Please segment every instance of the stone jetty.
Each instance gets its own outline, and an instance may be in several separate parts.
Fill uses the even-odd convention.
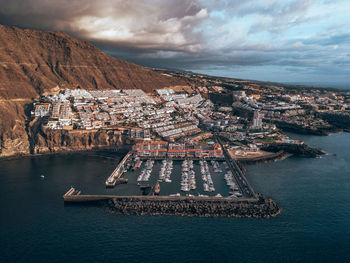
[[[106,200],[104,202],[111,212],[130,215],[171,215],[192,216],[209,217],[213,216],[228,217],[240,217],[269,218],[278,215],[281,211],[281,209],[273,200],[262,195],[258,194],[256,199],[217,198],[215,197],[134,197],[117,197]]]

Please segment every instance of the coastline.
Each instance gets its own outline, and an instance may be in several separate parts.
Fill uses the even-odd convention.
[[[76,154],[87,155],[91,155],[94,153],[116,153],[123,152],[123,153],[122,157],[127,154],[127,153],[130,149],[129,145],[125,145],[117,149],[115,147],[99,148],[90,149],[74,150],[66,150],[50,152],[37,153],[33,154],[17,154],[9,156],[0,157],[0,162],[5,161],[17,160],[24,159],[38,158],[46,156],[74,155]]]
[[[268,257],[272,261],[282,255],[278,251],[286,252],[291,256],[305,255],[305,247],[315,252],[306,259],[312,262],[317,256],[331,262],[338,253],[346,252],[346,247],[342,246],[333,247],[335,240],[344,244],[349,241],[348,231],[350,222],[348,205],[349,199],[349,157],[346,146],[350,139],[350,134],[343,133],[325,137],[309,136],[294,137],[291,133],[290,138],[305,138],[305,143],[322,147],[328,152],[337,153],[337,157],[326,156],[321,159],[296,158],[292,157],[280,162],[247,166],[247,178],[257,192],[273,199],[282,209],[280,214],[269,219],[241,217],[211,217],[162,215],[156,216],[127,215],[110,212],[108,207],[99,205],[64,205],[61,196],[74,181],[86,176],[86,181],[80,188],[86,193],[104,193],[104,188],[100,183],[104,176],[97,178],[94,172],[101,167],[104,175],[113,165],[106,169],[104,164],[99,164],[99,158],[91,158],[94,164],[82,170],[79,166],[84,164],[84,157],[77,156],[70,161],[70,157],[45,158],[34,160],[33,165],[25,166],[31,161],[0,163],[2,170],[3,210],[6,215],[3,219],[3,237],[4,243],[11,253],[8,258],[13,261],[16,254],[23,255],[23,262],[27,260],[25,255],[21,254],[22,249],[55,252],[54,246],[61,247],[63,242],[56,236],[59,232],[73,243],[79,244],[84,240],[93,244],[93,251],[73,259],[78,260],[99,260],[102,251],[106,250],[109,262],[115,260],[117,253],[135,253],[135,239],[139,247],[138,254],[156,253],[159,249],[155,244],[165,238],[166,242],[160,247],[178,261],[189,260],[188,256],[182,254],[183,249],[181,243],[185,240],[193,260],[208,260],[211,251],[200,258],[203,254],[202,250],[198,250],[198,241],[202,240],[201,246],[215,247],[220,243],[221,253],[229,253],[227,261],[241,253],[255,261]],[[16,223],[28,218],[28,211],[33,212],[32,224],[27,223],[26,228],[19,228]],[[63,261],[73,258],[77,249],[74,245],[65,257],[58,260]],[[47,167],[52,167],[52,176],[45,176],[44,180],[40,178],[41,171],[46,171]],[[120,237],[127,237],[127,242],[122,248],[114,244],[120,244]],[[325,242],[325,237],[328,233],[333,237]],[[247,249],[247,244],[253,244],[254,250]],[[123,261],[128,261],[131,257],[125,256]],[[29,201],[23,201],[23,196],[27,196]],[[46,242],[47,238],[52,238],[52,242]],[[161,262],[165,257],[160,257],[157,261]],[[169,248],[170,243],[176,246]],[[23,233],[31,233],[24,237]],[[237,239],[246,241],[239,243]],[[260,246],[264,243],[270,246]],[[38,255],[35,260],[42,258]],[[144,237],[140,239],[142,232]]]
[[[274,121],[274,124],[280,129],[287,132],[292,132],[305,135],[326,136],[327,136],[333,133],[345,132],[345,129],[332,126],[330,127],[322,127],[314,128],[306,127],[292,123],[290,123],[283,121]]]
[[[275,162],[286,159],[287,158],[293,155],[284,151],[279,151],[275,153],[273,152],[272,152],[269,154],[264,156],[248,158],[236,158],[235,160],[240,163],[245,164],[254,164],[270,162]]]
[[[239,217],[268,218],[276,216],[280,214],[282,210],[273,199],[266,197],[261,194],[257,194],[257,198],[247,199],[217,198],[213,197],[209,198],[203,198],[183,197],[179,198],[167,197],[154,197],[134,196],[130,197],[120,196],[101,196],[96,198],[105,200],[96,200],[95,197],[89,201],[83,199],[92,197],[82,195],[73,200],[67,202],[82,203],[87,203],[96,202],[105,206],[113,213],[131,215],[174,215],[187,216],[210,217]],[[323,153],[319,150],[303,144],[278,144],[271,148],[277,152],[272,152],[267,156],[242,160],[236,160],[243,164],[254,164],[281,160],[287,158],[292,155],[307,157],[314,157],[315,151],[318,155]],[[99,152],[116,153],[116,150],[126,153],[129,148],[127,144],[117,147],[102,147],[94,149],[75,150],[69,151],[48,152],[37,154],[8,157],[0,160],[10,160],[14,159],[39,157],[53,155],[86,154],[88,155]],[[293,154],[290,151],[290,146],[292,149]],[[306,149],[306,154],[302,151]],[[302,154],[299,153],[301,148]]]

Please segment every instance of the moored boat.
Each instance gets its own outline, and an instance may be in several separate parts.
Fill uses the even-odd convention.
[[[155,186],[154,193],[154,195],[159,195],[160,193],[160,186],[158,182]]]

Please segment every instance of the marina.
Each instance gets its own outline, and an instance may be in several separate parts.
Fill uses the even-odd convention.
[[[215,190],[212,178],[210,173],[209,168],[207,161],[200,161],[201,171],[202,176],[203,184],[204,191],[209,192],[214,192]]]
[[[239,199],[246,198],[256,198],[256,194],[250,186],[244,176],[245,170],[244,165],[232,159],[223,146],[219,139],[215,147],[223,150],[222,154],[217,157],[205,157],[200,158],[193,156],[175,157],[168,153],[167,155],[154,157],[140,155],[136,148],[128,152],[108,178],[105,183],[107,188],[114,188],[113,193],[122,196],[175,196],[226,197]],[[156,142],[152,144],[145,144],[147,147],[154,144],[157,147],[164,147],[165,143]]]
[[[138,182],[145,182],[149,181],[149,177],[150,178],[154,163],[154,160],[147,160],[147,161],[144,168],[142,170],[140,174],[137,179]]]
[[[173,168],[173,161],[171,160],[163,160],[161,169],[159,173],[159,182],[165,182],[170,183],[172,182],[170,178],[171,173]]]
[[[243,198],[244,194],[240,190],[239,186],[228,165],[224,160],[194,160],[190,159],[180,160],[169,160],[171,159],[155,160],[147,159],[137,168],[133,165],[129,165],[130,169],[127,169],[119,179],[124,179],[129,182],[126,184],[120,184],[110,191],[119,195],[127,196],[132,195],[153,195],[155,187],[159,183],[159,196],[200,196],[204,197],[215,196],[220,197]],[[130,158],[129,162],[135,164],[139,160],[136,158]]]

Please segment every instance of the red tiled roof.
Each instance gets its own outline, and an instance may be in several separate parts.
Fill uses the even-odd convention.
[[[172,153],[185,153],[185,150],[170,150],[167,152]]]

